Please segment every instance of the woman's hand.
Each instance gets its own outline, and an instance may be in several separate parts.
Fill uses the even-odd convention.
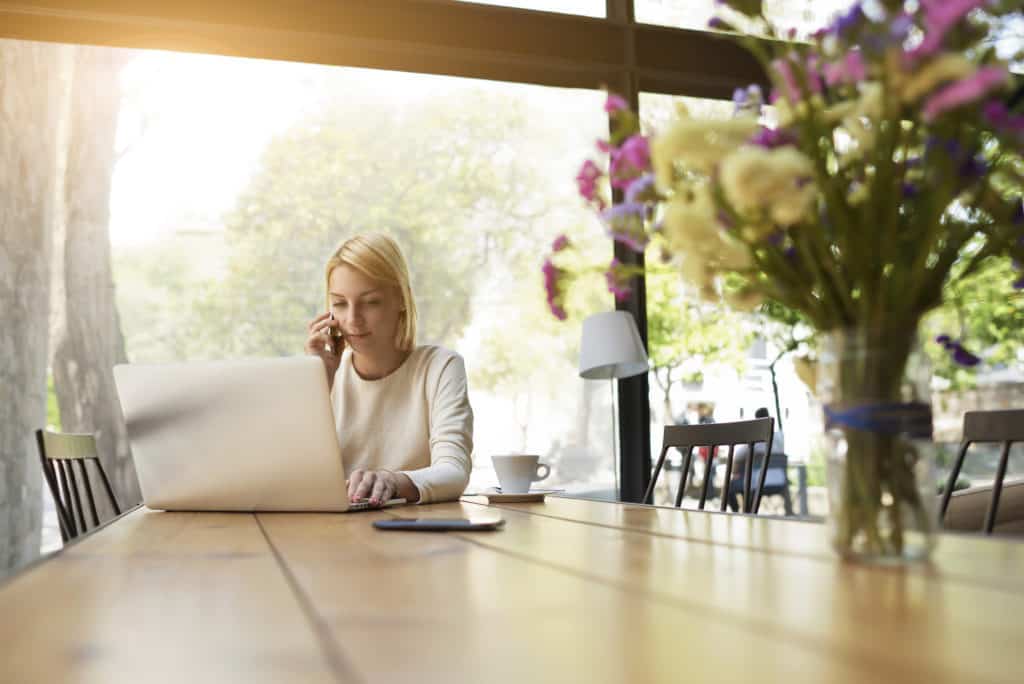
[[[344,339],[341,335],[340,323],[329,312],[317,316],[308,326],[308,335],[305,345],[305,350],[307,354],[319,356],[323,361],[327,375],[329,390],[333,384],[333,380],[340,364],[341,355],[345,345]]]
[[[404,498],[409,502],[419,501],[419,491],[407,475],[386,470],[367,470],[357,469],[350,474],[348,482],[348,494],[350,501],[354,502],[368,498],[371,506],[382,506],[391,498]]]

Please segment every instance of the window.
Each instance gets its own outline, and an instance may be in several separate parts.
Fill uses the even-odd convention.
[[[107,173],[110,191],[76,197],[96,208],[109,204],[109,224],[93,236],[109,242],[118,329],[106,331],[90,307],[72,312],[64,299],[54,307],[55,332],[70,318],[101,344],[116,345],[119,332],[130,362],[301,355],[308,321],[324,308],[323,265],[332,248],[345,237],[360,231],[384,231],[396,236],[409,258],[420,314],[420,343],[438,343],[460,352],[466,360],[476,418],[475,465],[471,490],[496,484],[489,456],[509,452],[537,453],[553,470],[545,486],[584,491],[612,488],[613,470],[611,397],[604,384],[585,382],[577,376],[579,321],[558,322],[547,312],[540,266],[554,238],[561,233],[603,236],[601,227],[579,199],[573,179],[580,163],[607,129],[602,92],[335,67],[153,51],[129,51],[32,44],[55,62],[88,53],[111,68],[90,75],[109,107],[89,125],[116,125],[116,157],[87,169],[90,176]],[[576,314],[612,308],[611,297],[597,281]],[[132,479],[130,458],[111,469],[119,495]],[[588,256],[606,264],[612,258],[612,242],[596,238]],[[54,249],[59,264],[69,243],[58,233]],[[77,283],[58,283],[57,291],[74,291]],[[78,239],[78,228],[67,226],[68,240]],[[0,41],[8,49],[21,49],[19,41]],[[57,375],[56,394],[66,389]]]

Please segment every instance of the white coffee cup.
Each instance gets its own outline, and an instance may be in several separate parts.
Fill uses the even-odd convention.
[[[539,463],[539,455],[517,454],[492,455],[492,460],[501,488],[502,493],[527,493],[532,482],[543,480],[549,475],[550,469],[548,465]]]

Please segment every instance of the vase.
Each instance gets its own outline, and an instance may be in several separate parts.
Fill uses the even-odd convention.
[[[832,331],[825,336],[819,359],[818,392],[825,412],[823,440],[829,507],[827,522],[833,548],[845,559],[876,563],[899,564],[927,559],[936,544],[937,475],[929,388],[931,372],[924,353],[917,347],[916,323],[883,329],[857,328]]]

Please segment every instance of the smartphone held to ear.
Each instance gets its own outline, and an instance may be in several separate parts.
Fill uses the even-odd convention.
[[[328,330],[328,335],[330,342],[331,351],[334,353],[340,353],[342,348],[343,340],[343,335],[339,328],[329,327]],[[330,322],[335,320],[333,312],[330,312],[329,318]]]

